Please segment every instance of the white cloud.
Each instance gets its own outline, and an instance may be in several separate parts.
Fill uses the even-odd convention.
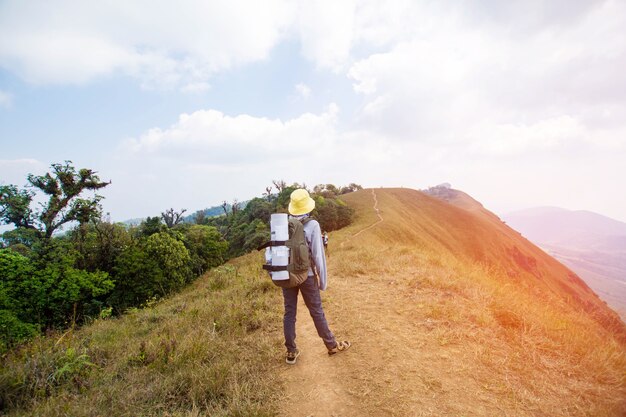
[[[173,6],[168,2],[140,1],[131,2],[119,1],[100,3],[61,0],[48,2],[8,1],[0,3],[0,64],[33,83],[63,83],[78,84],[119,72],[136,77],[148,88],[176,88],[206,81],[213,73],[266,58],[292,18],[293,8],[286,1],[254,2],[237,1],[221,2],[187,1]]]
[[[337,1],[331,0],[300,1],[295,26],[295,30],[300,40],[304,56],[323,68],[328,68],[338,71],[348,62],[353,41],[354,33],[353,29],[356,0]]]
[[[562,147],[570,142],[577,142],[579,147],[582,139],[586,134],[584,127],[575,119],[569,116],[560,116],[529,125],[502,124],[498,125],[486,124],[475,125],[467,135],[470,145],[470,149],[473,153],[497,156],[521,155],[535,151],[546,151]]]
[[[211,165],[221,165],[254,163],[265,158],[273,158],[280,159],[298,157],[302,152],[302,146],[306,146],[310,153],[329,145],[336,138],[335,123],[339,110],[335,104],[331,104],[325,113],[318,115],[306,113],[287,121],[257,117],[246,115],[228,116],[216,110],[203,110],[188,114],[182,114],[177,123],[166,129],[152,128],[138,138],[129,139],[124,143],[122,150],[136,155],[146,153],[165,158],[187,158],[197,163],[205,163]]]
[[[497,143],[509,143],[505,152],[522,151],[538,143],[537,135],[545,133],[552,138],[543,138],[544,143],[553,142],[552,131],[544,130],[558,120],[577,124],[587,140],[600,135],[601,127],[604,142],[618,142],[626,110],[626,79],[619,73],[626,65],[626,37],[617,36],[626,24],[626,4],[617,2],[603,2],[573,8],[567,18],[547,19],[545,15],[555,12],[551,7],[534,4],[535,14],[514,17],[515,7],[496,7],[496,11],[473,8],[473,14],[454,6],[445,15],[439,10],[430,10],[423,20],[428,31],[417,30],[394,33],[384,22],[376,32],[385,33],[391,44],[381,52],[369,55],[354,62],[347,73],[353,81],[354,91],[363,98],[359,122],[364,126],[397,139],[431,141],[442,145],[491,137],[489,143],[467,144],[473,148],[494,151]],[[514,134],[516,139],[497,141],[497,133]],[[397,26],[403,27],[401,17]]]
[[[295,89],[299,96],[305,99],[306,99],[310,96],[311,92],[311,88],[305,84],[303,83],[298,83],[295,87]]]
[[[13,97],[10,93],[0,90],[0,107],[8,108],[12,107],[13,101]]]

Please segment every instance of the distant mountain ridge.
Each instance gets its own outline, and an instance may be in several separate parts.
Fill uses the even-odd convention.
[[[626,251],[626,223],[590,211],[578,210],[574,211],[555,207],[538,207],[509,213],[502,217],[515,228],[521,231],[532,241],[585,250],[596,249],[614,251]]]
[[[536,207],[506,214],[502,216],[508,224],[576,272],[606,301],[626,319],[626,223],[590,211],[578,210],[574,211],[555,207]]]

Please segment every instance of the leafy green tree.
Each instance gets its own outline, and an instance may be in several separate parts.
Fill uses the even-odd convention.
[[[195,213],[194,218],[194,222],[199,225],[202,225],[206,223],[206,217],[207,217],[204,210],[199,210]]]
[[[107,300],[109,304],[115,308],[118,312],[122,312],[130,307],[141,305],[147,300],[155,296],[161,296],[165,294],[164,289],[159,283],[163,282],[165,278],[157,260],[147,254],[143,242],[137,241],[128,247],[116,258],[113,270],[113,276],[115,280],[115,287]]]
[[[5,232],[1,236],[2,247],[9,248],[24,255],[28,255],[33,247],[40,241],[39,232],[35,229],[19,227]]]
[[[279,193],[276,199],[275,204],[275,211],[286,211],[289,203],[291,194],[295,189],[300,188],[296,185],[291,185],[293,186],[284,187]]]
[[[166,226],[162,222],[160,217],[154,216],[156,217],[148,217],[143,221],[141,223],[138,229],[140,236],[148,237],[153,234],[161,232],[166,230]]]
[[[350,207],[341,200],[336,198],[337,210],[337,230],[347,226],[351,224],[354,214],[354,209]]]
[[[163,294],[167,294],[174,290],[180,289],[187,283],[191,281],[192,275],[189,265],[191,260],[189,253],[182,242],[176,239],[169,234],[164,232],[160,232],[152,235],[147,238],[145,249],[151,259],[157,262],[162,272],[162,280],[156,283]]]
[[[0,291],[0,353],[2,353],[16,344],[37,334],[39,329],[38,325],[27,321],[28,317],[24,313],[24,307],[28,307],[23,297],[21,285],[23,280],[31,276],[33,272],[31,261],[27,258],[17,253],[10,250],[0,250]]]
[[[70,232],[69,236],[75,247],[80,253],[79,263],[81,267],[90,271],[100,270],[112,274],[116,258],[128,247],[132,244],[132,236],[123,224],[117,224],[99,220],[86,225],[81,226],[74,229]]]
[[[12,303],[12,310],[18,319],[26,323],[40,324],[46,327],[62,326],[71,318],[78,322],[86,313],[90,313],[89,306],[92,301],[109,293],[114,285],[106,272],[90,272],[74,268],[77,253],[72,247],[69,241],[55,239],[48,244],[45,253],[34,260],[29,259],[11,251],[1,250],[0,274],[5,292]]]
[[[273,205],[265,199],[259,198],[255,198],[250,200],[243,211],[247,221],[250,222],[257,219],[267,223],[270,221],[270,217],[273,212]]]
[[[31,279],[26,280],[26,292],[31,295],[30,303],[33,307],[37,323],[43,323],[46,327],[55,326],[64,326],[69,320],[78,322],[86,315],[92,315],[98,313],[91,308],[92,301],[105,297],[114,287],[114,283],[107,272],[99,271],[91,272],[75,268],[77,258],[81,255],[73,248],[70,239],[54,239],[47,243],[45,250],[32,262],[36,270]]]
[[[200,275],[210,268],[220,265],[224,262],[228,244],[216,228],[212,226],[200,225],[192,225],[182,229],[183,236],[183,241],[189,253],[191,260],[190,264],[193,271],[196,275]]]
[[[34,194],[28,190],[20,190],[14,185],[0,185],[0,221],[5,224],[14,224],[16,228],[35,228],[33,222],[33,213],[30,205]]]
[[[360,190],[364,189],[363,188],[362,186],[354,183],[350,183],[348,186],[344,186],[340,188],[340,193],[341,195]]]
[[[337,229],[338,220],[337,209],[337,205],[334,200],[321,197],[317,197],[316,206],[315,210],[313,214],[317,219],[320,224],[321,229],[325,231],[332,231]]]
[[[80,197],[84,191],[95,191],[109,185],[108,181],[103,183],[92,169],[81,169],[77,171],[69,160],[63,164],[51,164],[52,172],[41,176],[29,174],[27,179],[30,186],[48,197],[47,203],[42,205],[42,210],[36,212],[30,208],[35,193],[28,190],[20,190],[14,185],[0,187],[0,218],[4,224],[13,224],[18,228],[27,228],[36,229],[43,238],[50,239],[55,231],[65,224],[75,221],[82,225],[93,219],[100,217],[100,207],[99,203],[102,197],[97,194],[89,198]]]
[[[270,231],[266,221],[264,221],[261,219],[256,219],[247,226],[246,231],[246,235],[243,246],[243,253],[255,250],[262,244],[270,239]]]

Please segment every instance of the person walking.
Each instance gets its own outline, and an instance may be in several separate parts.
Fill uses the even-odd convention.
[[[282,289],[284,301],[284,316],[283,320],[285,343],[287,350],[286,363],[291,365],[295,364],[300,352],[296,345],[296,320],[298,296],[300,292],[312,318],[318,334],[323,341],[330,355],[345,351],[352,345],[349,341],[337,341],[329,327],[322,306],[320,291],[327,289],[327,272],[323,241],[319,223],[314,219],[304,222],[309,217],[311,212],[315,207],[315,202],[305,189],[296,189],[291,194],[288,209],[290,215],[304,223],[304,232],[311,259],[311,265],[308,271],[308,277],[303,283],[295,287]]]

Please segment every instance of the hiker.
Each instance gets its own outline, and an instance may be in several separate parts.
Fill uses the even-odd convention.
[[[322,307],[320,290],[325,290],[327,286],[326,264],[322,237],[319,223],[314,219],[307,220],[316,203],[305,189],[296,189],[291,194],[288,210],[291,216],[304,223],[304,229],[305,239],[309,249],[311,260],[311,266],[308,271],[308,277],[302,284],[291,288],[282,288],[285,308],[283,323],[284,327],[285,345],[287,349],[286,364],[294,365],[300,353],[296,346],[296,318],[298,298],[298,293],[301,292],[306,305],[313,320],[318,334],[322,339],[330,356],[346,350],[352,345],[349,341],[337,341],[329,327]]]
[[[323,233],[323,242],[325,252],[327,250],[329,237],[327,232],[325,230]]]

